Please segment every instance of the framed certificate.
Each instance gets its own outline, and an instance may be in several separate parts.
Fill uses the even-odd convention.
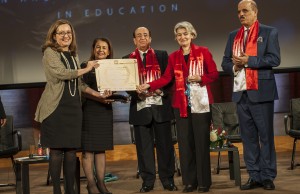
[[[131,91],[136,90],[136,86],[139,85],[139,81],[137,61],[136,59],[105,59],[101,60],[96,61],[100,66],[95,70],[96,74],[96,78],[98,90],[101,92],[105,90],[118,91]]]

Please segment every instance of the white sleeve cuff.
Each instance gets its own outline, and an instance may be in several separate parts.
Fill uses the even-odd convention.
[[[239,71],[235,71],[234,69],[234,65],[232,70],[235,77],[236,76],[239,74]]]

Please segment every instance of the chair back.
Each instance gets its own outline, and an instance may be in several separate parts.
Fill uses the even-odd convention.
[[[7,116],[7,120],[6,125],[2,126],[0,132],[0,150],[2,150],[2,148],[9,147],[10,147],[14,145],[13,130],[13,117],[11,116]]]
[[[22,143],[21,136],[19,131],[14,131],[13,118],[13,116],[8,116],[6,117],[7,121],[5,126],[1,127],[0,134],[0,158],[6,158],[19,152],[22,148]]]
[[[240,134],[240,129],[238,120],[236,103],[232,102],[226,102],[224,103],[216,103],[212,104],[212,116],[213,126],[216,128],[220,127],[221,129],[226,131],[228,135],[229,140],[231,136],[236,136],[239,141],[241,141]]]
[[[289,121],[291,121],[290,126],[291,126],[293,130],[300,130],[300,98],[294,98],[296,99],[291,99],[290,104],[290,108],[292,116],[292,119]]]

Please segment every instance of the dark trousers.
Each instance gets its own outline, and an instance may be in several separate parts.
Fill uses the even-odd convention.
[[[274,101],[259,103],[255,103],[250,101],[246,93],[244,92],[240,101],[237,105],[237,110],[239,119],[239,123],[241,128],[241,133],[243,144],[244,154],[244,158],[248,173],[251,178],[259,182],[269,179],[273,180],[277,174],[276,155],[274,141],[273,121],[274,119]]]
[[[191,113],[190,109],[188,109],[188,117],[184,118],[180,117],[178,109],[174,109],[175,116],[176,120],[177,130],[177,134],[179,150],[183,185],[191,185],[210,188],[211,182],[210,154],[209,144],[210,146],[210,140],[209,133],[210,135],[211,114],[210,112],[206,113]]]
[[[153,120],[151,124],[145,126],[143,125],[135,125],[134,128],[136,144],[139,171],[141,176],[143,180],[143,185],[150,186],[154,185],[156,174],[155,160],[154,147],[156,147],[157,160],[159,177],[163,185],[166,185],[174,182],[173,178],[175,169],[174,146],[173,146],[171,130],[171,125],[170,121],[161,123],[158,123]],[[154,143],[154,137],[155,139],[155,146]]]

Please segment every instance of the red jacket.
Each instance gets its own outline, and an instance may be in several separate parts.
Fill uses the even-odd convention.
[[[213,98],[210,87],[210,83],[218,79],[219,74],[217,70],[216,65],[213,59],[212,55],[208,49],[209,48],[193,45],[195,44],[191,44],[191,47],[197,51],[197,53],[201,52],[203,55],[204,73],[202,77],[201,75],[201,85],[206,85],[209,99],[209,103],[212,104],[213,102]],[[152,90],[158,89],[169,83],[175,77],[174,74],[174,67],[175,63],[178,53],[184,57],[182,53],[183,52],[181,52],[176,51],[169,55],[168,64],[167,68],[161,78],[152,82],[149,83],[151,91]],[[182,101],[181,96],[177,88],[176,83],[176,79],[173,86],[174,92],[172,102],[172,106],[175,108],[179,108]],[[188,60],[187,64],[183,59],[184,63],[182,66],[183,76],[185,80],[188,76],[189,70],[188,72],[189,68],[188,64],[190,64]],[[186,95],[185,98],[187,98]]]

